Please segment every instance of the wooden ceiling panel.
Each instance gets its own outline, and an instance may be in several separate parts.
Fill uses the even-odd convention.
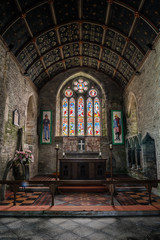
[[[102,58],[102,60],[108,63],[114,67],[116,68],[117,64],[119,60],[119,58],[117,54],[108,49],[104,48]]]
[[[21,63],[22,67],[26,70],[33,62],[38,56],[38,55],[35,48],[33,43],[30,44],[25,48],[24,49],[17,57],[18,61]]]
[[[43,85],[57,74],[67,69],[79,66],[89,67],[104,72],[122,87],[125,87],[138,70],[151,48],[159,34],[160,22],[160,6],[157,0],[99,0],[75,0],[65,1],[61,0],[57,1],[39,0],[6,0],[1,4],[0,13],[0,32],[10,51],[12,51],[24,70],[26,70],[32,80],[39,89]]]
[[[79,57],[73,57],[75,58],[70,58],[65,60],[65,62],[67,69],[70,68],[80,66],[80,61]]]
[[[108,30],[106,34],[105,43],[104,43],[106,47],[108,47],[114,50],[118,53],[121,54],[125,44],[126,39],[125,41],[125,39],[122,35],[115,32],[111,30]]]
[[[109,21],[109,25],[118,29],[123,33],[127,35],[129,34],[130,28],[131,28],[134,17],[134,13],[123,7],[116,4],[112,4],[110,16]]]
[[[59,24],[70,21],[71,19],[74,20],[78,19],[78,1],[72,0],[67,1],[61,0],[57,0],[59,1],[54,1],[54,5],[56,14],[56,16],[58,24]]]
[[[83,19],[86,20],[91,20],[97,22],[103,23],[105,22],[105,18],[107,5],[107,1],[105,0],[98,0],[100,1],[94,0],[84,0],[83,3]]]
[[[30,39],[30,36],[26,28],[23,20],[21,19],[17,21],[16,24],[12,25],[9,30],[9,31],[6,32],[3,36],[4,40],[5,40],[9,47],[10,49],[10,46],[14,46],[12,48],[13,53],[16,53],[26,41]]]
[[[76,23],[71,23],[73,24],[64,25],[59,28],[60,38],[61,38],[61,42],[64,43],[75,41],[77,41],[79,38],[79,25]]]
[[[64,59],[65,58],[70,58],[68,57],[78,56],[79,54],[79,43],[75,43],[71,44],[68,44],[63,46]]]
[[[47,68],[53,64],[53,63],[57,62],[61,59],[60,50],[61,49],[57,48],[55,49],[54,49],[51,51],[47,53],[43,56],[43,59]]]
[[[49,4],[47,3],[43,5],[38,7],[27,13],[26,18],[26,19],[31,30],[34,36],[35,35],[47,29],[52,27],[53,25],[52,17]]]
[[[101,44],[102,40],[103,32],[103,27],[93,24],[88,23],[84,23],[83,26],[83,31],[82,36],[83,34],[83,39],[84,41],[88,41],[97,43]]]
[[[100,46],[88,43],[83,43],[83,49],[82,54],[86,56],[93,57],[98,59],[99,57],[100,50]]]
[[[47,33],[43,34],[37,38],[37,42],[39,49],[41,53],[42,54],[43,54],[47,51],[51,49],[56,46],[58,46],[58,43],[56,34],[57,33],[53,30],[49,31]]]

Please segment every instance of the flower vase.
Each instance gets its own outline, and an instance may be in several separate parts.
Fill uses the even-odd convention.
[[[20,163],[18,164],[13,165],[13,175],[15,180],[24,180],[24,168],[22,164]]]
[[[29,180],[29,164],[24,164],[25,168],[25,180]]]

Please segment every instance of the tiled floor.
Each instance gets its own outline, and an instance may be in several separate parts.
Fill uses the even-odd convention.
[[[52,240],[117,240],[160,240],[160,217],[126,217],[116,218],[112,217],[106,218],[61,218],[20,218],[12,217],[8,218],[6,217],[4,218],[0,218],[0,240]]]
[[[110,206],[111,204],[111,196],[107,193],[87,193],[81,192],[83,193],[69,193],[57,194],[55,197],[55,205],[64,206]],[[148,203],[148,193],[145,191],[139,191],[135,189],[136,190],[129,191],[117,192],[117,193],[114,197],[114,205],[118,206],[121,205],[147,205]],[[51,203],[51,196],[49,192],[32,192],[34,193],[28,192],[18,192],[17,195],[16,205],[19,206],[31,206],[31,205],[35,206],[46,205],[50,205]],[[13,204],[13,200],[14,198],[13,193],[7,194],[8,195],[7,199],[1,202],[0,203],[1,206],[5,206]],[[156,196],[157,195],[152,194],[152,204],[160,205],[160,197]]]

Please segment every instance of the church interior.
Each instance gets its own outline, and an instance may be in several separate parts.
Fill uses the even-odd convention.
[[[71,216],[76,211],[84,211],[83,207],[88,206],[87,211],[112,211],[112,205],[129,207],[127,211],[147,211],[160,214],[160,97],[160,6],[157,0],[68,0],[7,0],[0,3],[0,150],[0,215],[11,214],[7,207],[21,207],[22,211],[28,206],[35,207],[45,205],[43,211],[51,204],[59,212],[69,209]],[[71,205],[79,209],[72,211]],[[110,210],[106,210],[106,206],[110,206]],[[143,209],[139,208],[142,202]]]

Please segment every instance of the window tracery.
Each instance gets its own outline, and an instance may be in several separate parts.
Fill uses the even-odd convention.
[[[87,81],[80,78],[80,79],[73,81],[71,85],[66,88],[64,92],[63,91],[64,95],[62,102],[62,136],[100,136],[101,134],[101,110],[100,99],[99,99],[97,90],[96,90],[93,85],[91,89],[90,87],[90,83]]]

